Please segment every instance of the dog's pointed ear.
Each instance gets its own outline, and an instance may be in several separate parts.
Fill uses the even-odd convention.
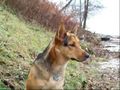
[[[62,21],[57,32],[56,31],[56,35],[55,38],[61,40],[62,42],[66,34],[66,29],[65,31],[64,23]]]
[[[71,32],[72,34],[73,32],[76,36],[78,31],[78,26],[76,25]]]
[[[74,32],[75,35],[77,35],[78,29],[79,28],[75,27]]]

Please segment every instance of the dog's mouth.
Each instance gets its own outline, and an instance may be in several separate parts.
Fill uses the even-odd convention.
[[[88,61],[88,59],[80,60],[81,59],[72,58],[70,59],[78,62],[81,62]]]
[[[70,59],[76,61],[80,62],[80,60],[78,59],[72,58]]]
[[[71,60],[77,60],[75,58],[71,58]]]

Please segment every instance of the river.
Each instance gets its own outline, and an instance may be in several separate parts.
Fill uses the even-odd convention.
[[[106,49],[110,51],[111,52],[120,52],[120,47],[119,49],[120,45],[119,47],[120,43],[120,39],[116,38],[118,37],[113,37],[109,40],[111,41],[104,42],[103,40],[102,44],[104,45],[104,49]],[[106,61],[107,62],[99,62],[100,64],[101,69],[108,69],[106,68],[118,69],[119,67],[119,58],[112,58],[111,56],[111,59]]]
[[[107,90],[107,86],[108,88],[108,90],[110,89],[111,90],[119,90],[119,79],[120,81],[119,72],[119,58],[112,58],[112,55],[111,58],[107,60],[100,62],[98,62],[99,66],[98,64],[98,70],[101,74],[101,79],[102,83],[100,83],[101,87],[105,86]],[[120,52],[119,46],[120,48],[119,44],[120,46],[120,39],[118,39],[115,37],[113,38],[111,38],[111,40],[107,42],[102,42],[103,46],[104,44],[104,49],[110,50],[112,52]]]

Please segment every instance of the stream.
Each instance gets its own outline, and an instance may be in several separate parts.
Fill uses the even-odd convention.
[[[99,66],[98,65],[98,70],[101,74],[101,81],[98,82],[101,82],[100,87],[105,87],[106,89],[104,90],[120,90],[119,87],[120,89],[119,84],[119,79],[120,81],[119,72],[119,58],[113,58],[113,56],[111,56],[110,59],[104,61],[98,62]],[[116,38],[112,38],[111,40],[106,42],[102,42],[104,46],[104,49],[106,49],[110,51],[111,52],[120,52],[119,46],[120,42],[119,43],[120,40]]]
[[[104,45],[104,49],[106,49],[110,51],[111,52],[120,52],[119,46],[120,44],[120,39],[119,39],[115,37],[114,37],[109,40],[111,41],[109,41],[104,42],[103,40],[102,44]],[[104,62],[99,62],[101,69],[103,69],[104,70],[109,68],[115,70],[119,69],[119,58],[112,58],[111,56],[111,59]]]
[[[119,59],[111,59],[111,60],[104,62],[99,62],[101,69],[102,70],[108,69],[108,68],[116,70],[119,68]]]

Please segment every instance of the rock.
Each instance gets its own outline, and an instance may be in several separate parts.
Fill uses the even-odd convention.
[[[108,37],[103,37],[102,36],[101,41],[109,41],[111,39]]]

